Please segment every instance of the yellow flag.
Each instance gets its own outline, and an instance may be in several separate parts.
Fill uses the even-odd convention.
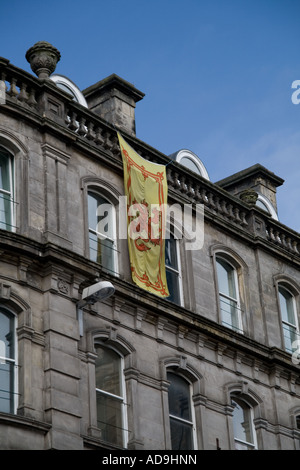
[[[133,281],[140,287],[159,296],[164,298],[169,296],[166,277],[165,262],[165,233],[167,198],[167,183],[165,166],[150,162],[141,157],[118,133],[118,137],[123,159],[125,193],[127,197],[127,211],[128,243],[132,277]]]

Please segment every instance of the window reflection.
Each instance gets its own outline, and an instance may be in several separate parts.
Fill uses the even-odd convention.
[[[182,303],[181,302],[180,291],[180,280],[179,263],[177,251],[177,241],[171,233],[169,237],[165,239],[165,257],[166,275],[168,287],[170,295],[167,299],[178,304]]]
[[[113,444],[123,447],[125,443],[124,393],[122,385],[122,376],[121,357],[113,350],[109,348],[105,348],[96,344],[97,357],[95,365],[96,379],[97,415],[97,424],[102,434],[102,439]]]
[[[8,230],[12,230],[13,222],[13,204],[12,181],[12,160],[10,155],[0,149],[0,229]]]
[[[219,297],[222,322],[224,325],[237,331],[242,331],[238,291],[237,274],[235,269],[233,266],[223,259],[218,257],[216,260],[219,291]]]
[[[285,347],[286,351],[293,353],[293,342],[300,338],[298,331],[297,323],[296,306],[294,296],[286,289],[280,285],[278,289],[281,315]]]
[[[14,411],[14,407],[15,367],[15,356],[14,333],[14,316],[8,312],[0,308],[0,412],[13,413]]]
[[[238,450],[251,450],[255,448],[254,439],[254,433],[252,419],[252,414],[251,409],[248,404],[238,398],[234,397],[232,400],[232,405],[234,406],[233,417],[233,423],[235,443],[235,448]]]
[[[180,161],[180,163],[189,169],[198,174],[202,174],[201,173],[198,167],[194,161],[191,158],[187,157],[182,157]]]

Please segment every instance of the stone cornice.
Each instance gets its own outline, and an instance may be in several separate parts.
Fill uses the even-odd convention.
[[[220,343],[241,353],[263,361],[269,365],[278,364],[300,375],[300,368],[292,363],[291,355],[280,349],[267,347],[250,338],[245,334],[240,334],[199,314],[170,302],[144,291],[141,297],[139,288],[132,283],[120,278],[101,272],[101,266],[69,250],[50,243],[43,244],[17,234],[0,230],[0,249],[3,262],[7,259],[10,263],[12,259],[22,256],[24,260],[27,256],[31,263],[31,269],[36,269],[40,275],[47,274],[50,264],[54,269],[56,265],[75,275],[80,276],[88,283],[95,280],[101,273],[101,278],[113,282],[116,292],[115,296],[128,307],[135,309],[140,308],[156,318],[163,318],[167,321],[180,325],[190,331],[204,335],[209,340],[216,344]]]

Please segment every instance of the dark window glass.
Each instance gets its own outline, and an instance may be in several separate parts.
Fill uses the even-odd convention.
[[[113,350],[96,345],[97,357],[95,365],[96,375],[97,416],[97,424],[102,434],[102,439],[113,444],[120,446],[124,446],[124,401],[121,376],[121,357]]]
[[[185,379],[173,373],[170,372],[166,375],[170,383],[168,396],[169,400],[169,408],[170,422],[171,440],[172,450],[191,450],[194,448],[193,443],[193,427],[190,398],[190,385]]]
[[[238,450],[250,450],[254,449],[253,427],[251,415],[251,409],[249,405],[242,400],[234,397],[232,400],[232,405],[234,406],[233,417],[233,421],[235,444],[235,448]]]
[[[108,200],[99,195],[92,193],[88,193],[88,208],[89,230],[90,259],[100,264],[109,271],[114,273],[116,270],[115,262],[116,244],[114,224],[115,224],[114,215],[114,207]]]
[[[12,230],[13,207],[12,186],[12,162],[11,157],[0,149],[0,229],[8,230]]]

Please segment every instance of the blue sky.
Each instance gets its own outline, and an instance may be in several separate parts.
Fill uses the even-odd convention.
[[[32,73],[25,57],[26,51],[37,41],[46,40],[58,48],[62,56],[55,72],[68,76],[81,90],[115,72],[146,94],[136,107],[137,137],[167,155],[185,147],[199,156],[207,168],[210,178],[214,182],[257,163],[262,164],[286,181],[278,190],[279,220],[300,233],[300,192],[300,106],[292,103],[292,82],[300,79],[300,0],[66,0],[43,2],[35,0],[0,0],[1,7],[0,30],[1,46],[0,55],[8,59],[11,63]]]

